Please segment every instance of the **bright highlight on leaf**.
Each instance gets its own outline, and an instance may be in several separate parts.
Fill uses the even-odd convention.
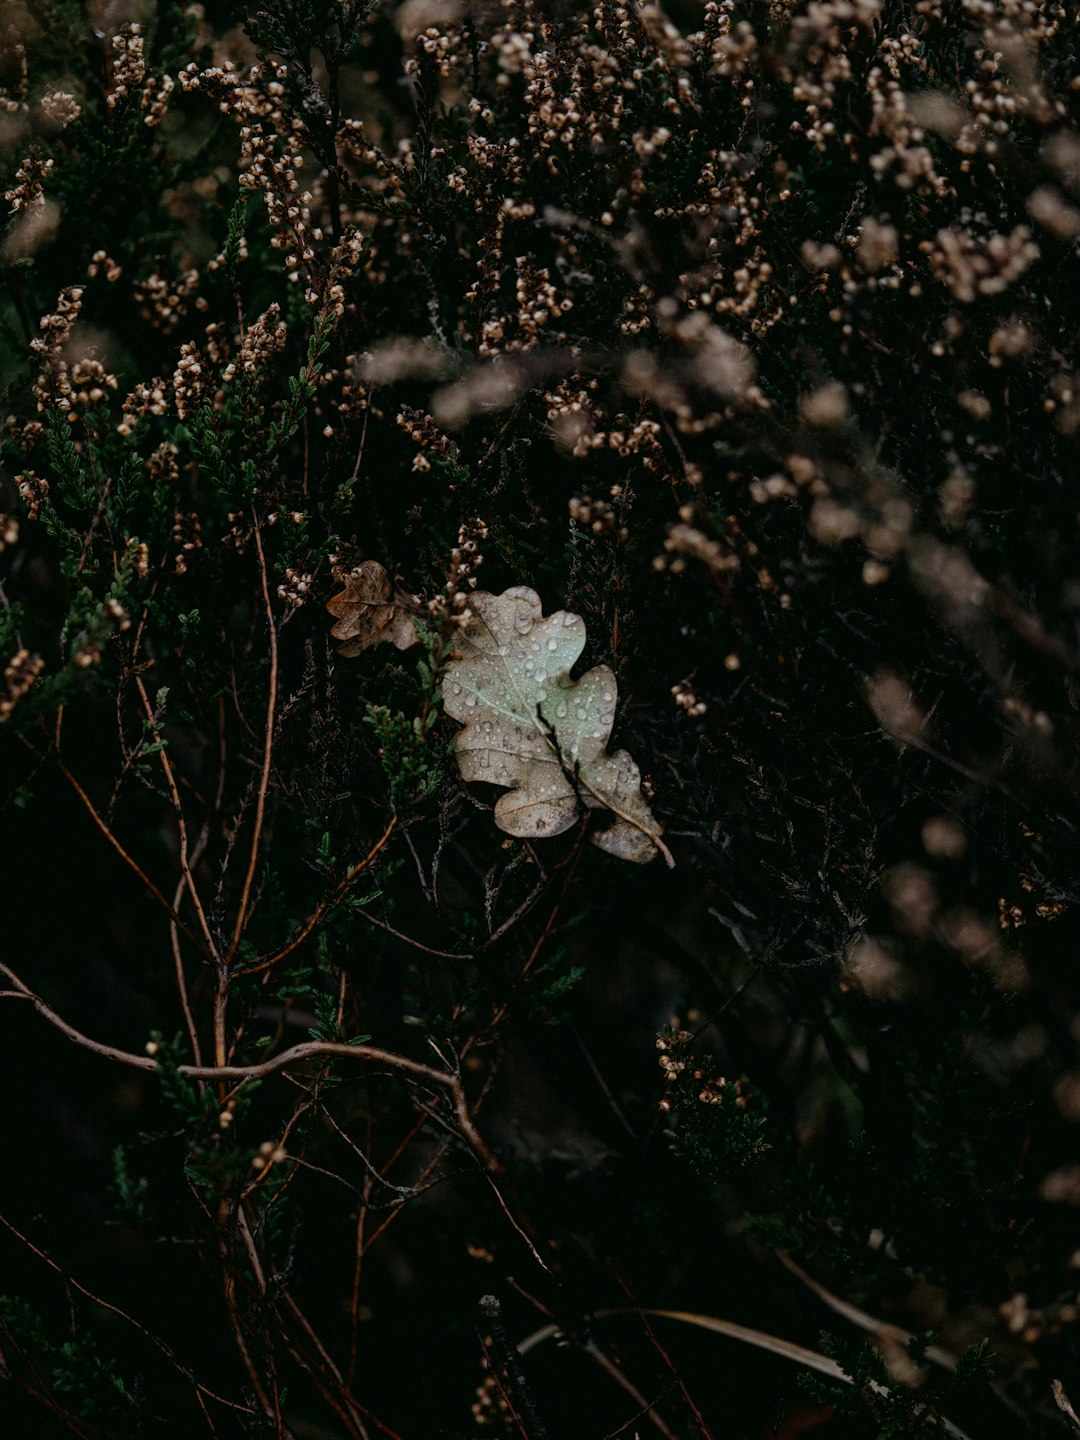
[[[531,588],[518,586],[497,595],[481,592],[469,597],[471,617],[458,634],[442,687],[445,711],[464,725],[455,742],[462,779],[507,787],[495,806],[495,821],[505,833],[525,838],[547,838],[571,827],[583,807],[609,809],[615,822],[592,837],[598,846],[621,858],[644,864],[660,852],[670,866],[674,862],[660,837],[663,832],[642,795],[639,769],[626,751],[607,754],[617,698],[616,679],[608,666],[596,666],[574,681],[569,672],[583,651],[587,632],[581,617],[563,610],[545,618],[539,596]]]
[[[385,567],[377,561],[363,561],[355,573],[344,578],[345,589],[327,603],[327,609],[337,618],[330,634],[341,643],[338,650],[340,656],[348,658],[357,656],[365,649],[382,641],[389,641],[402,651],[418,643],[418,636],[411,617],[420,612],[415,596],[394,588]]]

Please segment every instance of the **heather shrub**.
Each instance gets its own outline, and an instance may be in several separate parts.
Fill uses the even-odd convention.
[[[0,1015],[9,1097],[1,1212],[0,1409],[12,1434],[342,1436],[981,1437],[1078,1431],[1080,991],[1077,980],[1078,432],[1080,428],[1080,22],[1053,0],[596,0],[268,0],[268,6],[11,0],[0,67],[5,226],[0,243],[0,822],[5,898]]]

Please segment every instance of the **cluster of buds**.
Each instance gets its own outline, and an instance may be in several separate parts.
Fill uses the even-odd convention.
[[[556,386],[543,397],[548,407],[546,414],[557,444],[575,458],[582,458],[603,441],[596,438],[599,433],[600,412],[594,396],[600,382],[594,377],[586,379],[576,374],[560,380]]]
[[[77,416],[74,406],[81,410],[89,406],[98,404],[104,399],[107,390],[116,390],[118,382],[117,378],[107,370],[103,363],[95,358],[84,355],[72,361],[67,371],[66,384],[58,388],[58,398],[66,398],[73,409],[68,419],[75,420]]]
[[[485,563],[479,545],[488,538],[488,527],[482,519],[474,517],[463,522],[459,529],[457,543],[451,553],[450,569],[444,595],[438,596],[428,603],[428,608],[436,622],[449,615],[457,625],[466,623],[469,617],[468,606],[471,591],[476,588],[478,581],[477,571]]]
[[[177,415],[182,420],[188,419],[197,409],[205,393],[206,381],[204,366],[197,343],[192,341],[181,344],[180,357],[172,380]]]
[[[1027,225],[1019,225],[1007,234],[993,233],[984,237],[973,234],[970,229],[939,229],[935,241],[921,241],[919,248],[927,254],[932,272],[945,284],[960,303],[971,304],[977,297],[1001,294],[1040,257],[1040,249]]]
[[[1030,1345],[1054,1335],[1058,1335],[1065,1326],[1073,1324],[1080,1318],[1080,1306],[1075,1295],[1041,1308],[1032,1305],[1027,1294],[1019,1291],[999,1306],[999,1312],[1010,1333]],[[1075,1173],[1076,1166],[1061,1169],[1043,1180],[1041,1192],[1047,1200],[1076,1204],[1080,1191],[1080,1177]]]
[[[147,543],[129,539],[126,543],[126,553],[128,557],[132,573],[141,579],[147,579],[150,569],[150,553]]]
[[[287,1158],[287,1152],[284,1147],[271,1141],[266,1141],[261,1144],[251,1163],[254,1170],[260,1172],[277,1163]]]
[[[369,387],[357,378],[357,356],[349,356],[342,371],[334,377],[339,383],[335,392],[336,398],[333,403],[338,415],[346,422],[360,420],[367,411],[369,400]],[[328,422],[323,432],[328,439],[335,433],[334,425]],[[323,375],[330,374],[329,369]]]
[[[148,127],[153,128],[160,124],[166,113],[171,98],[176,86],[172,77],[167,74],[149,77],[143,87],[141,103],[144,112],[143,123]]]
[[[662,452],[659,439],[661,428],[657,421],[647,418],[642,418],[630,424],[624,416],[618,415],[606,436],[606,444],[622,458],[641,454],[646,469],[656,471]],[[598,432],[602,440],[604,432]]]
[[[103,363],[89,356],[84,356],[69,364],[56,349],[45,349],[45,361],[34,388],[39,411],[47,410],[50,404],[60,411],[67,412],[69,421],[74,422],[79,418],[79,409],[100,403],[105,397],[107,390],[115,390],[118,383],[116,377],[107,370]]]
[[[11,444],[29,454],[43,441],[44,428],[41,422],[37,420],[24,421],[14,415],[7,415],[1,428],[5,431]]]
[[[595,534],[613,534],[621,544],[629,539],[628,529],[621,524],[615,505],[600,499],[575,495],[568,503],[570,517],[576,523],[587,527]],[[612,485],[609,494],[618,503],[623,499],[624,489],[621,485]]]
[[[288,115],[284,104],[288,66],[257,63],[242,70],[227,60],[223,65],[201,70],[194,62],[178,75],[183,90],[202,90],[216,98],[220,112],[232,115],[240,125],[240,185],[245,189],[262,192],[272,230],[271,247],[285,252],[285,263],[291,279],[298,282],[304,269],[310,276],[316,255],[315,244],[323,239],[323,231],[310,212],[314,196],[300,188],[299,172],[304,168],[304,121]]]
[[[697,1097],[700,1103],[708,1105],[720,1105],[730,1101],[733,1091],[735,1108],[745,1110],[749,1102],[750,1090],[748,1082],[744,1078],[739,1078],[732,1082],[723,1076],[709,1076],[703,1069],[694,1071],[694,1078],[702,1084]]]
[[[175,487],[179,480],[180,472],[178,461],[178,448],[173,442],[163,442],[149,456],[146,463],[148,476],[156,488],[166,487],[171,488]]]
[[[52,405],[65,412],[71,410],[74,396],[68,364],[65,353],[82,307],[83,286],[66,287],[60,292],[55,310],[41,317],[39,328],[45,333],[29,342],[31,351],[40,357],[41,368],[34,386],[34,392],[38,410],[43,411]],[[102,383],[111,382],[110,388],[115,388],[115,377],[106,377],[102,369],[99,378]]]
[[[202,548],[201,525],[198,515],[194,513],[184,514],[178,511],[174,516],[172,531],[172,541],[178,548],[174,558],[175,573],[179,576],[184,575],[188,568],[188,558],[196,551]]]
[[[412,468],[418,472],[431,471],[433,456],[443,460],[451,459],[456,451],[453,443],[430,415],[425,412],[403,405],[396,416],[396,424],[403,429],[413,443],[418,446],[418,452],[414,458]]]
[[[624,317],[619,323],[620,334],[634,336],[650,328],[653,322],[649,312],[650,304],[653,297],[651,288],[645,285],[640,285],[636,292],[625,299],[623,307]]]
[[[285,571],[283,582],[277,586],[277,595],[292,610],[298,609],[309,599],[313,580],[312,574],[308,572],[301,572],[289,566]]]
[[[704,715],[707,711],[708,707],[706,702],[700,698],[689,680],[683,680],[672,686],[671,691],[676,706],[686,711],[689,716],[695,718]]]
[[[337,319],[344,315],[346,307],[346,285],[363,258],[364,242],[362,234],[354,227],[348,227],[329,255],[329,267],[324,286],[309,284],[305,293],[306,302],[313,305],[324,305]],[[320,230],[311,232],[321,238],[323,234]]]
[[[1029,899],[1011,902],[1003,896],[998,899],[998,927],[1003,930],[1022,927],[1032,919],[1052,921],[1058,919],[1067,911],[1068,907],[1063,901],[1053,899],[1049,893],[1044,893],[1041,899],[1036,899],[1036,885],[1029,875],[1022,874],[1018,877],[1020,888]]]
[[[260,369],[266,368],[273,356],[284,348],[287,336],[286,324],[280,320],[280,305],[276,301],[246,329],[236,361],[229,362],[222,373],[223,382],[231,382],[238,372],[253,379]]]
[[[228,512],[227,519],[230,528],[222,538],[222,543],[232,547],[239,553],[243,553],[252,539],[253,533],[250,515],[243,511]],[[273,511],[268,514],[264,522],[267,527],[272,527],[279,522],[279,512]]]
[[[23,161],[16,172],[15,185],[4,193],[4,199],[10,205],[12,214],[24,213],[38,209],[44,204],[44,185],[53,170],[55,162],[51,159],[40,159],[32,157]]]
[[[25,44],[19,42],[9,44],[14,31],[14,26],[10,26],[6,38],[9,42],[7,54],[10,59],[18,63],[19,76],[13,92],[4,87],[0,87],[0,113],[17,114],[26,110],[29,85],[29,71]]]
[[[0,723],[7,720],[18,703],[31,687],[44,666],[43,660],[25,648],[21,648],[5,667],[4,676],[5,693],[0,694]]]
[[[560,386],[558,390],[544,396],[550,407],[547,412],[558,444],[575,458],[581,458],[592,450],[610,449],[623,458],[638,457],[646,471],[657,474],[663,467],[663,452],[660,423],[646,416],[633,421],[620,412],[605,422],[598,407],[590,401],[585,391]],[[621,487],[615,487],[611,493],[621,493]]]
[[[40,102],[42,110],[47,117],[61,127],[65,127],[78,119],[81,114],[81,107],[73,94],[57,90],[48,92],[42,98]]]
[[[140,25],[136,22],[124,27],[112,40],[112,74],[106,102],[110,109],[115,108],[132,92],[142,86],[146,70],[143,39]]]
[[[408,31],[414,28],[409,23],[408,11],[413,7],[407,6],[397,13],[406,16],[406,23],[401,26],[404,38],[411,38],[417,50],[427,58],[440,78],[448,80],[460,63],[461,42],[459,33],[453,30],[445,32],[431,26],[409,37]],[[408,75],[419,74],[420,62],[415,54],[406,59],[405,70]],[[436,6],[431,8],[434,16],[440,7]]]
[[[118,427],[118,433],[124,436],[130,435],[135,424],[139,418],[146,415],[161,416],[167,414],[168,402],[166,382],[160,378],[156,378],[147,383],[140,382],[124,401],[122,420]]]
[[[680,508],[680,521],[670,526],[664,544],[667,555],[655,556],[652,567],[657,570],[669,569],[673,573],[682,573],[686,567],[686,556],[704,564],[716,575],[731,573],[739,568],[740,560],[737,554],[696,527],[692,522],[694,511],[689,505]]]
[[[37,475],[35,471],[29,470],[15,477],[20,498],[27,507],[28,518],[32,520],[37,518],[42,504],[47,497],[49,485],[47,480]]]
[[[682,1029],[673,1029],[657,1036],[656,1047],[659,1053],[658,1062],[666,1080],[672,1081],[685,1071],[689,1062],[685,1053],[685,1048],[693,1038],[690,1032]]]
[[[483,321],[478,351],[482,356],[533,349],[539,342],[541,331],[547,329],[549,322],[559,319],[573,308],[573,301],[553,284],[549,270],[535,265],[528,255],[515,258],[514,295],[514,309],[490,316]],[[557,343],[564,343],[568,336],[562,331],[548,335],[549,339]]]
[[[119,279],[122,274],[122,267],[103,250],[99,249],[92,255],[90,263],[87,268],[87,276],[95,279],[99,274],[103,274],[105,279],[110,282],[114,282]]]
[[[172,333],[191,307],[204,312],[207,308],[206,298],[196,294],[200,280],[199,271],[191,267],[178,277],[169,279],[156,272],[134,285],[134,294],[141,307],[141,317],[167,335]]]
[[[471,1407],[471,1413],[476,1427],[495,1435],[510,1433],[510,1426],[515,1418],[502,1383],[496,1375],[491,1372],[490,1362],[485,1354],[481,1361],[484,1377],[474,1393],[476,1397]]]
[[[477,516],[463,522],[459,529],[456,546],[451,553],[451,583],[447,586],[454,609],[461,613],[467,603],[467,592],[475,589],[478,583],[478,572],[485,561],[480,549],[481,543],[487,540],[489,533],[486,523]]]
[[[132,624],[130,616],[122,604],[116,598],[109,598],[105,603],[105,612],[109,619],[114,622],[118,630],[122,632],[128,630]]]

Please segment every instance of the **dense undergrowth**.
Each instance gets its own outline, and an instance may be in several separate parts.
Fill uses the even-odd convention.
[[[1077,435],[1080,424],[1080,20],[1052,0],[768,0],[575,5],[566,0],[269,0],[264,11],[239,5],[10,0],[3,18],[0,558],[4,1114],[0,1411],[10,1435],[380,1437],[992,1437],[1077,1431],[1080,1093]],[[524,585],[585,621],[584,665],[610,665],[618,691],[613,740],[633,756],[674,867],[601,853],[594,809],[556,838],[512,839],[494,824],[495,788],[461,780],[441,688],[474,593]],[[376,574],[389,572],[373,634],[338,649],[326,603]]]

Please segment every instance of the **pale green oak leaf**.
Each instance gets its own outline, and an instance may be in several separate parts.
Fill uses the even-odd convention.
[[[508,834],[531,839],[553,836],[571,827],[583,807],[612,811],[614,822],[593,836],[594,843],[615,856],[644,864],[659,853],[672,864],[661,830],[642,793],[639,769],[626,750],[607,754],[617,698],[616,680],[608,665],[595,666],[575,681],[569,674],[585,646],[586,630],[581,617],[564,610],[544,618],[539,596],[530,587],[518,586],[496,595],[480,591],[469,598],[469,618],[460,630],[441,686],[446,712],[464,726],[455,743],[462,779],[506,788],[493,811],[497,825]]]

